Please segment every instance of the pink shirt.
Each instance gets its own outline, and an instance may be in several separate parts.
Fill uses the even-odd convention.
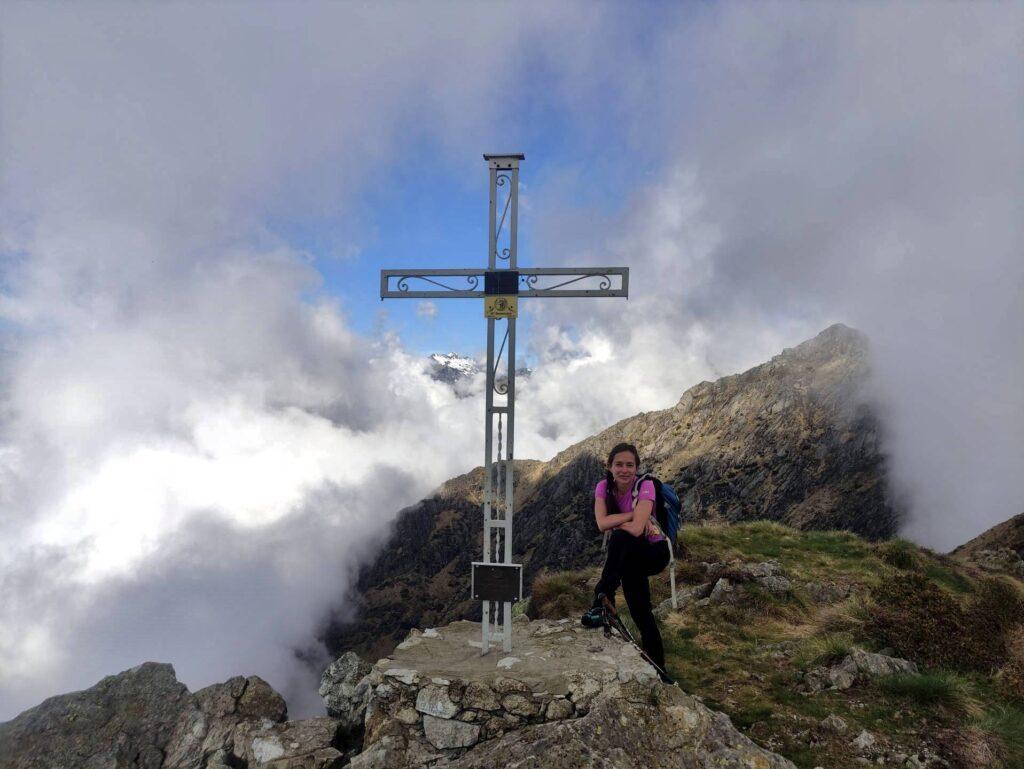
[[[652,504],[652,513],[648,522],[646,533],[648,542],[657,542],[665,539],[655,519],[653,511],[653,504],[656,498],[654,483],[650,480],[643,480],[640,485],[638,500],[650,500]],[[616,491],[615,498],[620,512],[633,512],[633,505],[632,488],[624,494],[620,496]],[[595,498],[603,499],[607,498],[607,479],[603,479],[595,486]]]

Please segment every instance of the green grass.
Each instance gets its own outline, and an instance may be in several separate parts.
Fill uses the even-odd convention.
[[[742,705],[729,711],[728,714],[735,725],[739,728],[745,730],[749,729],[752,725],[758,722],[767,720],[775,711],[775,707],[770,703],[759,701],[758,702]]]
[[[938,731],[970,727],[1005,745],[1009,769],[1024,769],[1024,704],[1015,700],[990,675],[1005,656],[1006,643],[1024,619],[1017,580],[992,581],[962,568],[958,562],[901,539],[874,544],[846,531],[802,532],[771,521],[733,525],[685,526],[681,533],[686,553],[677,553],[679,584],[706,583],[702,562],[777,560],[794,587],[788,595],[777,596],[751,583],[744,584],[741,604],[690,606],[659,623],[665,648],[667,670],[687,692],[701,696],[709,707],[725,712],[754,739],[802,766],[856,767],[847,739],[828,739],[808,745],[806,734],[818,721],[832,713],[908,749],[927,741]],[[889,677],[845,691],[827,691],[808,696],[799,685],[799,672],[841,661],[855,644],[872,651],[887,645],[919,664],[935,666],[919,675]],[[590,603],[586,581],[597,573],[593,570],[545,576],[534,586],[530,615],[571,617]],[[851,598],[822,606],[809,601],[804,582],[832,582],[853,588]],[[650,581],[654,606],[669,595],[667,572]],[[620,616],[639,640],[627,607],[620,601]],[[943,655],[928,654],[941,639]],[[972,658],[986,663],[966,668]],[[935,620],[944,610],[948,623]]]
[[[921,674],[904,674],[889,676],[877,679],[876,686],[888,695],[910,701],[914,706],[929,708],[939,706],[951,712],[966,715],[979,715],[982,711],[975,686],[968,678],[953,672],[941,670],[936,670]]]
[[[975,587],[971,580],[961,573],[941,564],[936,561],[925,563],[922,571],[926,577],[944,586],[953,592],[962,595],[975,592]]]
[[[691,638],[682,637],[673,633],[663,633],[663,642],[666,658],[672,657],[687,663],[703,663],[710,659],[712,655],[700,646]]]
[[[806,669],[834,664],[840,661],[849,654],[854,642],[852,635],[842,633],[811,636],[803,640],[793,657],[793,662],[802,669]]]
[[[897,538],[879,544],[876,549],[880,558],[889,565],[902,570],[918,570],[922,565],[920,551],[917,545],[905,539]]]
[[[1024,769],[1024,709],[1018,706],[1007,704],[997,704],[978,720],[978,726],[984,730],[998,736],[1006,748],[1006,769]]]

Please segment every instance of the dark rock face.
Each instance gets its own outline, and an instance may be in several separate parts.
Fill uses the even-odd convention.
[[[172,666],[165,664],[146,663],[119,675],[107,677],[88,690],[53,697],[9,722],[0,724],[0,766],[4,769],[42,769],[52,767],[75,767],[83,769],[103,769],[127,767],[142,769],[161,769],[164,757],[163,750],[169,741],[180,714],[190,703],[192,696],[186,687],[177,681]]]
[[[149,662],[104,680],[87,690],[53,697],[0,726],[0,769],[216,769],[264,766],[280,769],[324,769],[341,767],[343,754],[338,748],[338,721],[328,718],[286,722],[286,703],[266,682],[256,676],[236,677],[191,694],[176,678],[172,665]]]
[[[636,415],[572,446],[547,462],[515,461],[516,505],[513,550],[524,565],[524,584],[529,585],[539,571],[583,568],[599,563],[600,539],[592,516],[594,484],[601,478],[607,451],[622,439],[637,444],[644,465],[680,492],[685,520],[730,522],[768,518],[802,529],[846,529],[870,538],[885,538],[896,533],[900,514],[886,494],[884,457],[880,449],[879,422],[867,398],[868,348],[863,334],[838,325],[746,372],[690,388],[673,408]],[[358,606],[355,621],[329,624],[323,639],[333,656],[352,648],[374,658],[387,654],[411,628],[444,624],[460,618],[478,619],[479,604],[469,600],[469,564],[480,557],[482,520],[482,468],[447,482],[434,496],[400,513],[392,537],[373,564],[362,571],[349,600]]]

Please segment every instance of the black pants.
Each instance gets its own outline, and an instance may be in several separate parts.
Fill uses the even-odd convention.
[[[595,593],[605,593],[614,604],[616,589],[621,585],[632,618],[640,631],[642,647],[656,664],[664,669],[664,653],[662,640],[652,610],[648,577],[659,573],[669,564],[670,554],[667,540],[651,543],[642,535],[636,538],[623,530],[614,530],[609,537],[607,558]]]

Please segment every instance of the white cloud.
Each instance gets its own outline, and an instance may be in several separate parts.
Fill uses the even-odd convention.
[[[656,100],[657,106],[638,107],[631,126],[636,144],[662,162],[650,185],[634,194],[634,204],[606,223],[588,214],[587,206],[546,199],[537,208],[553,212],[541,230],[541,249],[578,264],[593,251],[611,253],[599,261],[632,267],[629,304],[606,302],[591,309],[595,333],[605,335],[632,370],[602,382],[602,393],[621,392],[612,404],[668,405],[674,385],[658,396],[631,383],[643,348],[660,343],[681,366],[652,368],[660,380],[690,385],[697,376],[727,374],[757,362],[837,320],[865,330],[874,344],[878,400],[886,415],[886,441],[895,487],[911,501],[908,535],[934,547],[948,548],[1024,509],[1020,459],[1024,454],[1024,300],[1019,288],[1024,282],[1024,79],[1019,42],[1024,26],[1024,8],[1018,4],[727,4],[667,21],[650,58],[625,65],[635,105]],[[553,305],[537,311],[551,324],[571,324],[577,308]],[[586,402],[599,396],[580,382],[578,392]]]
[[[399,161],[408,132],[423,128],[436,138],[441,153],[486,144],[478,136],[507,116],[500,100],[481,112],[463,109],[511,83],[510,61],[521,44],[549,33],[573,8],[522,16],[516,6],[371,9],[312,3],[286,12],[277,4],[135,6],[96,3],[86,6],[5,5],[0,26],[0,137],[3,249],[0,313],[8,331],[3,357],[0,465],[6,514],[0,521],[5,546],[0,562],[0,719],[57,691],[81,687],[148,658],[170,661],[193,688],[236,673],[259,673],[294,697],[302,669],[292,651],[312,644],[319,624],[398,510],[474,463],[479,452],[479,409],[431,377],[391,339],[355,336],[303,252],[279,235],[293,226],[317,226],[334,237],[333,251],[348,254],[365,234],[355,198],[374,174]]]
[[[417,316],[429,320],[433,320],[438,315],[438,308],[435,302],[427,301],[422,301],[418,303],[416,311]]]

